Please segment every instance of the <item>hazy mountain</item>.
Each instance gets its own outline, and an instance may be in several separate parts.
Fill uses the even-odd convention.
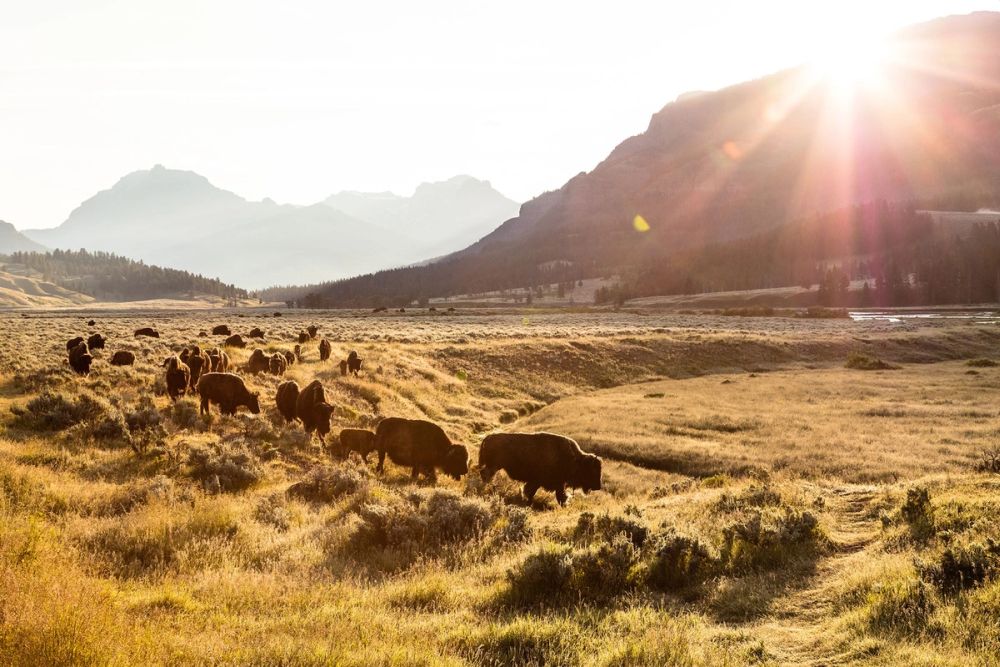
[[[16,230],[12,224],[0,220],[0,255],[4,255],[14,252],[22,251],[29,252],[41,252],[45,250],[44,246],[40,245]]]
[[[473,243],[494,230],[499,224],[517,215],[520,204],[509,199],[493,188],[489,182],[462,175],[442,182],[422,183],[411,197],[400,196],[390,192],[372,193],[344,191],[327,198],[323,203],[358,219],[407,236],[413,241],[414,261],[452,252]]]
[[[434,265],[365,276],[321,289],[331,303],[466,293],[555,281],[549,267],[558,266],[561,277],[582,278],[626,273],[640,267],[665,266],[676,253],[753,236],[804,218],[874,200],[915,201],[930,209],[973,210],[1000,202],[1000,13],[985,12],[936,20],[903,31],[896,36],[897,59],[880,71],[850,89],[803,66],[711,93],[684,95],[654,114],[645,132],[621,142],[593,171],[575,176],[561,188],[523,204],[518,215],[472,246]],[[642,215],[646,224],[634,226],[635,215]]]
[[[190,171],[172,170],[158,165],[149,170],[135,171],[81,204],[60,227],[25,231],[26,236],[51,248],[100,250],[211,276],[252,289],[293,282],[329,280],[393,266],[403,265],[463,247],[495,227],[510,211],[509,202],[483,182],[465,177],[419,187],[413,198],[392,197],[392,205],[380,210],[371,195],[335,196],[348,203],[339,208],[367,212],[365,221],[323,203],[309,206],[280,205],[268,199],[254,203],[211,184],[206,178]],[[467,224],[462,222],[462,209],[468,210]]]

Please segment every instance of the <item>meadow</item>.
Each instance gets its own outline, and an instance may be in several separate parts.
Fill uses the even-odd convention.
[[[531,665],[681,665],[812,664],[937,665],[1000,664],[1000,406],[1000,329],[973,321],[936,319],[890,322],[635,311],[455,310],[372,313],[357,311],[143,311],[13,312],[0,315],[0,655],[2,664]],[[372,428],[385,415],[431,419],[476,456],[478,444],[491,431],[549,430],[567,435],[604,459],[602,491],[573,494],[565,508],[543,491],[529,505],[502,472],[487,486],[474,471],[460,481],[410,482],[408,470],[389,464],[381,477],[355,456],[343,461],[334,451],[340,427]],[[256,345],[267,351],[292,350],[300,330],[313,323],[334,348],[332,361],[320,362],[315,339],[285,375],[301,385],[320,378],[336,411],[328,445],[281,421],[272,400],[281,377],[240,373],[261,396],[261,415],[199,416],[197,398],[167,399],[161,363],[185,346],[215,347],[224,337],[200,335],[219,323],[241,334],[260,326],[266,338],[229,352],[238,367]],[[67,339],[97,331],[109,337],[87,377],[75,376],[65,363]],[[352,349],[365,360],[359,377],[342,376],[336,365]],[[137,354],[134,367],[112,367],[106,362],[120,348]],[[161,338],[132,338],[141,326],[155,326]]]

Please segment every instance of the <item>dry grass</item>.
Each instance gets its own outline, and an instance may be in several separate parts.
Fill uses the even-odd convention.
[[[236,317],[233,313],[95,313],[96,329],[111,338],[86,379],[66,372],[64,340],[89,331],[87,314],[0,317],[0,652],[6,664],[489,664],[586,665],[905,664],[989,664],[999,652],[1000,593],[992,554],[1000,479],[972,469],[998,436],[998,370],[981,363],[973,376],[963,361],[992,354],[1000,334],[989,328],[928,322],[891,330],[881,323],[635,314],[474,313],[373,316],[363,313]],[[222,338],[197,335],[225,322],[238,334],[260,325],[268,337],[230,355],[239,366],[256,344],[266,350],[290,350],[301,328],[314,322],[333,344],[333,362],[320,363],[315,341],[286,375],[302,384],[319,377],[336,407],[336,427],[370,427],[386,414],[432,418],[475,452],[482,435],[493,430],[547,429],[566,433],[605,457],[605,489],[558,507],[545,492],[528,508],[503,474],[485,489],[476,476],[415,487],[397,466],[380,479],[355,462],[332,461],[316,440],[277,419],[272,397],[280,379],[269,375],[246,377],[262,397],[262,415],[200,418],[190,399],[171,406],[164,393],[161,359],[193,342],[211,348]],[[97,397],[100,408],[63,431],[13,414],[45,391],[66,399],[45,403],[58,413]],[[904,366],[893,372],[860,372],[842,367],[856,350]],[[145,446],[134,448],[95,425],[109,415],[121,415]],[[354,348],[365,361],[362,376],[343,378],[334,364]],[[136,352],[137,366],[113,369],[105,362],[117,348]],[[160,329],[161,339],[132,339],[131,331],[146,324]]]

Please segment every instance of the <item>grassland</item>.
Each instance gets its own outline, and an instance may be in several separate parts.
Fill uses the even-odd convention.
[[[80,664],[494,665],[998,664],[1000,630],[999,476],[987,466],[1000,433],[998,329],[960,321],[864,322],[629,313],[422,311],[376,316],[362,312],[256,314],[143,312],[36,313],[0,316],[0,654],[5,665]],[[272,398],[279,378],[251,375],[246,382],[262,393],[263,414],[200,418],[192,398],[169,404],[159,366],[166,355],[194,342],[209,348],[222,339],[198,334],[224,322],[240,334],[261,326],[264,349],[292,349],[297,331],[314,322],[333,344],[334,362],[354,348],[366,362],[360,378],[345,377],[310,344],[288,375],[301,384],[319,377],[336,407],[336,427],[370,426],[387,414],[430,418],[472,450],[489,431],[545,429],[565,433],[604,457],[604,491],[574,496],[564,509],[544,492],[528,507],[503,474],[485,488],[476,476],[414,486],[405,470],[390,465],[380,479],[358,460],[342,461],[277,417]],[[88,378],[75,377],[65,365],[65,340],[93,329],[111,337]],[[898,370],[863,371],[844,367],[852,352],[891,362]],[[117,348],[136,352],[137,366],[113,369],[105,362]],[[162,338],[135,340],[131,331],[155,325]],[[229,350],[239,364],[248,350]],[[285,493],[300,480],[304,494]],[[221,492],[205,484],[219,475]]]

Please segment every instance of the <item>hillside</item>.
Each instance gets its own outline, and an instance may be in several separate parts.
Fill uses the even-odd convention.
[[[10,305],[69,305],[65,303],[37,301],[41,297],[57,297],[73,303],[83,303],[95,300],[106,302],[131,302],[143,300],[164,299],[194,300],[210,297],[220,300],[247,299],[246,291],[220,281],[174,269],[158,267],[107,253],[57,250],[49,253],[11,253],[0,266],[4,279],[0,281],[0,286],[9,291],[6,297]]]
[[[35,307],[54,308],[88,304],[93,302],[93,298],[40,279],[0,270],[0,308],[14,308]]]
[[[16,230],[12,224],[0,220],[0,255],[8,254],[14,252],[45,252],[45,247],[33,241]]]
[[[301,290],[318,294],[329,303],[367,303],[495,290],[566,280],[630,273],[640,285],[647,267],[665,268],[673,256],[734,243],[792,225],[809,226],[814,218],[869,202],[886,201],[938,210],[975,210],[1000,204],[1000,88],[993,82],[1000,81],[1000,13],[980,13],[936,20],[896,34],[893,59],[874,83],[856,88],[851,96],[809,68],[795,68],[711,93],[682,97],[654,114],[646,131],[621,143],[591,172],[578,174],[558,190],[544,194],[520,207],[520,214],[477,243],[434,266],[391,271]],[[646,223],[634,228],[635,215],[641,215]],[[761,281],[745,275],[747,285]]]
[[[256,203],[217,187],[195,172],[167,169],[159,164],[151,169],[133,172],[83,203],[57,228],[24,231],[29,238],[51,248],[104,251],[206,275],[217,275],[222,279],[251,289],[276,284],[339,278],[392,266],[404,265],[455,250],[482,236],[516,211],[516,206],[483,182],[464,177],[443,183],[423,185],[412,198],[398,198],[390,212],[348,205],[349,195],[335,196],[347,213],[324,202],[308,206],[280,205],[268,199]],[[352,209],[365,213],[364,220],[349,214]],[[368,195],[357,195],[353,199],[368,200]]]

